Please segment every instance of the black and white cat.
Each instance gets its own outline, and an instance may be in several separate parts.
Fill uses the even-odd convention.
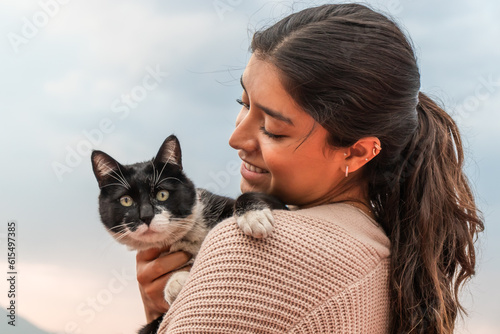
[[[169,247],[170,252],[182,250],[191,254],[195,257],[207,233],[219,222],[234,215],[239,227],[247,234],[257,238],[264,238],[272,232],[274,222],[271,209],[288,209],[285,205],[275,197],[261,193],[246,193],[234,199],[213,194],[206,190],[196,189],[193,183],[183,172],[180,145],[176,137],[172,134],[164,141],[155,158],[149,161],[127,165],[122,165],[103,151],[93,151],[91,158],[93,170],[100,188],[99,203],[99,211],[102,222],[116,240],[134,250]],[[165,288],[165,299],[170,304],[174,301],[189,275],[187,271],[177,271],[169,279]],[[156,333],[162,316],[142,329],[139,333]]]

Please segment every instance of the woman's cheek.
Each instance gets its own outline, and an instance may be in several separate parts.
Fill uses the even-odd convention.
[[[270,169],[270,172],[272,176],[272,180],[273,186],[281,191],[285,190],[291,186],[294,182],[294,173],[293,171],[294,167],[291,163],[285,162],[281,163],[277,163],[274,161],[269,165]]]

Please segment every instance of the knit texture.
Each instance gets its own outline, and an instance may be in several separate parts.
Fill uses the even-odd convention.
[[[358,209],[346,204],[331,204],[298,211],[273,211],[276,222],[275,230],[269,238],[261,240],[244,235],[232,218],[221,223],[208,234],[196,259],[187,283],[170,309],[160,327],[159,333],[383,333],[387,333],[389,320],[389,294],[388,285],[389,263],[389,240],[375,222]]]

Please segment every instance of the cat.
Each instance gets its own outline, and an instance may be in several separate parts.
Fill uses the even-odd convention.
[[[99,211],[102,223],[115,239],[132,250],[142,250],[152,248],[169,248],[169,252],[182,250],[191,254],[194,259],[207,233],[221,221],[234,215],[238,226],[247,234],[257,238],[265,238],[272,232],[274,221],[271,210],[277,209],[288,210],[287,206],[275,197],[262,193],[251,192],[240,195],[237,199],[216,195],[204,189],[196,188],[183,171],[180,144],[175,135],[170,135],[162,144],[157,154],[152,160],[124,166],[103,151],[94,150],[91,156],[92,167],[100,189],[99,202]],[[174,301],[189,275],[187,271],[178,270],[171,275],[165,287],[165,299],[170,306]],[[140,330],[138,334],[155,333],[163,317],[160,317]]]

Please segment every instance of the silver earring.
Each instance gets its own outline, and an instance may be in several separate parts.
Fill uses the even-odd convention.
[[[346,179],[348,176],[348,166],[346,166],[346,170],[345,175]]]

